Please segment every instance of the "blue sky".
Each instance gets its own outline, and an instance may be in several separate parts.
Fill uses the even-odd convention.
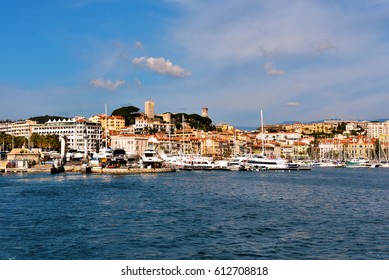
[[[0,119],[22,119],[40,115],[83,116],[87,117],[104,112],[104,104],[108,103],[108,111],[127,105],[137,106],[143,111],[144,101],[150,98],[154,99],[156,113],[173,112],[200,113],[203,106],[209,107],[209,115],[213,122],[226,122],[236,126],[258,126],[260,121],[260,109],[264,110],[264,123],[278,123],[286,120],[309,121],[329,118],[358,119],[389,118],[389,0],[344,1],[328,0],[159,0],[70,0],[24,1],[5,1],[0,11],[1,36],[0,67]]]

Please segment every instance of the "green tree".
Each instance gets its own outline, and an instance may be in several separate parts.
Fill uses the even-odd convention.
[[[48,135],[41,135],[34,133],[33,133],[30,138],[30,143],[33,148],[38,148],[50,150],[54,150],[59,151],[60,149],[60,145],[59,136],[57,135],[52,134]]]
[[[140,114],[136,114],[139,112],[139,108],[132,106],[126,106],[114,110],[111,115],[121,116],[125,118],[125,125],[127,126],[135,123],[135,117],[139,115]]]
[[[66,119],[67,119],[67,118],[59,116],[52,116],[47,115],[43,116],[38,116],[30,118],[30,120],[35,121],[37,121],[38,124],[42,124],[50,120]]]
[[[12,148],[12,136],[8,134],[2,133],[0,133],[0,142],[1,150],[3,151],[8,150],[9,152]]]
[[[212,125],[212,121],[210,118],[201,116],[197,114],[192,114],[178,113],[176,114],[172,114],[172,119],[176,125],[176,129],[181,129],[182,125],[181,126],[182,120],[183,115],[184,117],[184,121],[189,124],[190,127],[199,130],[209,131],[213,131],[217,129]]]

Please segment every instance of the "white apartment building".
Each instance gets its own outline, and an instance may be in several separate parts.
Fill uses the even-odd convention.
[[[162,122],[158,119],[150,119],[146,116],[142,115],[140,116],[135,118],[134,131],[136,133],[143,133],[146,129],[147,128],[154,129],[157,131],[168,132],[169,128],[174,126],[170,125],[172,124]]]
[[[367,137],[370,138],[378,138],[382,135],[389,135],[389,121],[385,121],[387,122],[375,123],[368,123],[367,128]]]
[[[14,136],[19,136],[27,138],[29,138],[33,131],[33,127],[38,123],[36,121],[28,120],[24,120],[22,121],[18,121],[11,123],[11,134]]]
[[[131,126],[125,127],[120,129],[120,134],[135,134],[135,126],[133,125],[129,125]]]
[[[343,141],[332,139],[321,140],[318,146],[319,148],[319,158],[322,159],[338,159],[342,156],[344,147]]]
[[[148,137],[137,135],[127,135],[119,134],[121,135],[117,135],[111,136],[111,148],[114,149],[124,149],[127,153],[141,155],[146,150],[148,143]]]
[[[263,141],[261,140],[268,141],[283,141],[287,143],[288,144],[293,144],[293,142],[299,140],[301,136],[302,135],[296,132],[286,132],[266,133],[262,134],[261,131],[256,137],[258,140]]]
[[[87,121],[82,117],[76,117],[71,119],[55,120],[50,120],[44,124],[35,125],[31,131],[40,135],[50,135],[48,134],[61,135],[66,136],[67,140],[67,148],[72,149],[80,150],[84,150],[84,135],[86,135],[88,139],[88,149],[92,151],[96,150],[100,147],[102,140],[102,131],[101,124],[93,122]]]
[[[11,134],[12,128],[12,123],[10,122],[0,122],[0,133]]]

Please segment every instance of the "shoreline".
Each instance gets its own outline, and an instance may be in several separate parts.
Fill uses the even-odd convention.
[[[109,169],[111,168],[92,167],[90,174],[136,174],[157,173],[176,172],[176,169],[172,168],[135,168],[125,169],[117,168]],[[31,168],[10,168],[0,169],[1,173],[50,173],[52,165],[38,165],[40,166],[35,166]],[[65,172],[76,173],[81,173],[81,165],[74,165],[68,166],[64,165]]]

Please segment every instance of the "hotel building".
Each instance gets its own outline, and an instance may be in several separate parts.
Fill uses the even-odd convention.
[[[102,138],[102,130],[101,125],[102,124],[88,121],[82,117],[76,117],[71,119],[55,120],[50,120],[44,124],[40,124],[33,126],[32,133],[36,133],[40,135],[50,135],[48,134],[61,135],[66,136],[67,142],[67,148],[72,149],[80,150],[84,150],[84,136],[86,135],[88,139],[88,150],[97,150],[101,146]]]

